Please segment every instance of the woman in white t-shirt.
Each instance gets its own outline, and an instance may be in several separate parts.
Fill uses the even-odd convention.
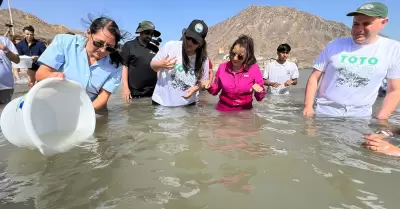
[[[158,73],[158,79],[152,98],[153,104],[165,106],[181,106],[195,104],[198,100],[199,91],[201,87],[201,81],[208,80],[209,78],[209,64],[207,56],[206,45],[205,39],[208,31],[208,27],[203,20],[193,20],[185,32],[181,41],[169,41],[162,47],[153,59],[151,63],[152,69]]]

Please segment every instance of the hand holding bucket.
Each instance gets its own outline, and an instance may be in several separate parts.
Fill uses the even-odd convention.
[[[92,137],[95,129],[96,120],[95,113],[92,103],[85,90],[77,83],[73,81],[63,79],[63,74],[53,74],[56,75],[38,82],[26,95],[16,98],[6,105],[1,115],[0,122],[2,131],[6,139],[11,143],[19,147],[37,148],[43,155],[51,155],[68,151],[68,150]]]

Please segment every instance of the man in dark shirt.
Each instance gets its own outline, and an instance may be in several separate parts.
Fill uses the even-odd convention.
[[[34,38],[34,30],[33,26],[30,25],[23,28],[23,32],[25,37],[25,39],[21,40],[16,46],[17,49],[20,56],[24,55],[33,57],[32,58],[32,68],[28,69],[27,73],[28,75],[28,82],[29,87],[32,87],[35,83],[36,82],[35,75],[39,67],[39,65],[37,61],[40,55],[45,51],[46,47],[44,43]]]
[[[123,60],[122,87],[123,99],[128,102],[133,98],[150,97],[152,96],[157,80],[157,73],[153,71],[150,65],[151,60],[155,56],[156,52],[149,47],[149,43],[153,37],[158,37],[162,34],[159,31],[155,30],[155,27],[153,23],[149,21],[143,21],[138,25],[136,32],[139,36],[132,40],[125,43],[122,49],[121,55]]]

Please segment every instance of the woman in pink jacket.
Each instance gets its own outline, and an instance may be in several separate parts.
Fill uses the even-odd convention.
[[[253,93],[257,101],[261,101],[265,97],[266,93],[263,83],[263,78],[259,67],[256,63],[256,59],[254,55],[254,44],[252,38],[243,34],[235,41],[230,50],[229,56],[230,61],[220,64],[215,76],[215,80],[212,84],[208,81],[203,81],[203,88],[207,89],[210,94],[217,95],[222,90],[216,109],[222,111],[231,111],[247,109],[252,109]]]

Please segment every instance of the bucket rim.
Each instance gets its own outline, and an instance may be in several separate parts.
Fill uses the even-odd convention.
[[[82,88],[79,83],[69,80],[61,78],[55,77],[50,77],[52,78],[47,78],[39,82],[32,87],[27,94],[24,95],[24,106],[29,105],[31,107],[34,96],[40,89],[46,86],[51,83],[56,82],[68,82],[74,85],[77,85]],[[42,142],[36,132],[33,125],[31,118],[31,111],[25,110],[23,112],[22,110],[22,115],[27,134],[30,136],[32,141],[42,154],[44,154],[44,150],[43,149],[44,147],[48,147],[48,145]]]

